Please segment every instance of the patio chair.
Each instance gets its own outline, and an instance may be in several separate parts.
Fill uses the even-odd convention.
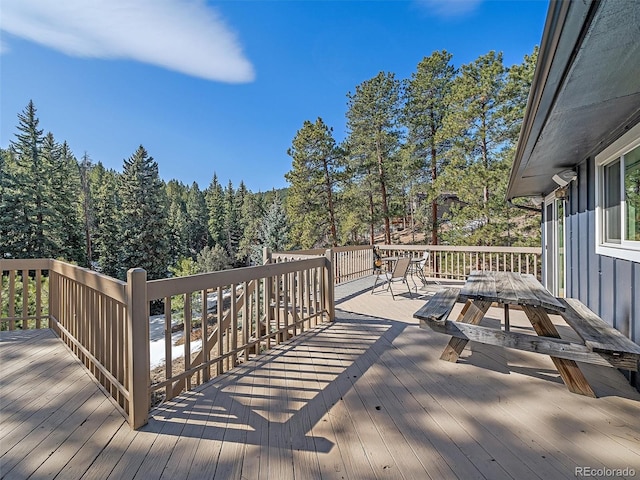
[[[387,288],[391,293],[394,300],[396,299],[391,284],[399,282],[405,283],[409,292],[410,297],[412,298],[412,293],[406,278],[408,273],[411,260],[409,257],[404,257],[397,260],[392,272],[382,272],[377,274],[371,294],[373,294],[377,286],[387,284]]]
[[[441,283],[437,280],[428,280],[424,274],[424,269],[429,259],[430,255],[430,251],[425,251],[422,258],[419,263],[415,266],[416,270],[415,272],[425,287],[429,282],[439,285]]]

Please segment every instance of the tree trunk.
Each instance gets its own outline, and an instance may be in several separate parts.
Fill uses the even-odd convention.
[[[437,197],[432,200],[431,211],[432,216],[431,235],[431,242],[434,246],[438,244],[438,201]],[[435,145],[432,140],[431,153],[431,175],[432,185],[434,184],[437,178],[437,153]]]
[[[385,241],[387,244],[391,244],[390,222],[388,205],[387,196],[386,183],[384,175],[384,167],[382,155],[379,140],[376,143],[378,167],[378,171],[381,195],[382,197],[382,209],[384,218],[385,228]]]
[[[487,173],[489,169],[488,146],[487,138],[486,111],[486,105],[483,105],[482,132],[482,156],[484,168],[485,182],[483,189],[483,208],[485,215],[487,225],[490,223],[490,219],[488,206],[489,202],[489,186],[486,177]]]
[[[330,228],[332,244],[333,248],[338,246],[337,237],[337,233],[333,200],[331,179],[330,177],[328,165],[326,158],[323,161],[324,166],[325,180],[325,185],[327,197],[327,200],[330,218]]]
[[[370,244],[373,245],[375,244],[374,217],[374,210],[373,195],[370,191],[368,195],[369,196],[370,216]]]

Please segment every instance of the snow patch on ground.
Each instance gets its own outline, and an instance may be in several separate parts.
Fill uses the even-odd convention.
[[[150,356],[150,367],[153,369],[166,364],[165,339],[165,315],[152,315],[149,320]],[[176,342],[183,338],[183,331],[181,330],[171,334],[171,340],[172,346],[171,351],[172,361],[184,356],[184,345],[176,345]],[[210,312],[217,310],[217,292],[207,294],[207,311]],[[202,340],[191,340],[191,353],[194,354],[198,352],[202,349]],[[182,321],[177,319],[172,319],[172,328],[182,323]],[[223,293],[223,298],[229,298],[231,293],[227,291]],[[200,318],[194,315],[194,321]]]

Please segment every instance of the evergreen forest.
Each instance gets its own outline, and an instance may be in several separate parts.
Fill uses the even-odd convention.
[[[347,136],[340,144],[335,140],[332,129],[320,118],[305,121],[293,140],[289,153],[292,158],[292,169],[285,175],[290,184],[286,201],[292,244],[304,248],[374,242],[397,243],[400,231],[410,232],[405,238],[411,243],[504,246],[532,246],[540,244],[540,214],[534,206],[523,202],[516,208],[505,201],[510,170],[533,76],[538,51],[537,46],[522,62],[508,68],[504,66],[502,54],[491,51],[468,64],[455,68],[452,54],[439,50],[421,60],[409,79],[399,79],[391,72],[382,72],[356,86],[354,91],[347,94]]]
[[[32,100],[19,115],[15,136],[0,152],[0,254],[5,258],[60,258],[123,280],[129,267],[144,267],[150,279],[178,276],[261,263],[263,246],[276,250],[399,241],[398,232],[408,232],[411,243],[512,246],[539,245],[539,215],[527,203],[516,209],[504,202],[508,179],[537,56],[537,48],[519,64],[505,68],[501,53],[491,52],[466,65],[454,67],[452,54],[439,50],[422,59],[409,79],[397,79],[393,73],[382,72],[356,86],[347,96],[346,109],[347,135],[340,143],[334,139],[333,129],[320,118],[305,121],[293,138],[288,152],[293,164],[286,174],[287,190],[251,193],[243,182],[222,184],[215,173],[204,191],[195,182],[188,186],[176,180],[163,181],[159,176],[157,163],[141,144],[123,163],[121,172],[106,168],[87,153],[77,158],[66,143],[39,128],[38,112]]]

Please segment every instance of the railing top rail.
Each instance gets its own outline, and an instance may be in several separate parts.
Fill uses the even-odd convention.
[[[371,245],[348,245],[350,246],[327,247],[327,249],[318,249],[296,250],[276,252],[272,252],[272,257],[276,258],[279,257],[291,257],[324,256],[329,247],[334,253],[341,252],[348,252],[372,250],[373,246]]]
[[[0,259],[0,271],[15,270],[47,270],[50,268],[51,260],[49,259]]]
[[[321,256],[320,254],[300,254],[295,251],[290,252],[286,252],[272,253],[271,256],[272,259],[301,259],[299,260],[317,258],[324,255],[324,251]]]
[[[94,289],[111,298],[121,303],[126,303],[126,282],[121,281],[100,273],[87,269],[56,260],[50,260],[50,266],[49,270]]]
[[[326,253],[326,249],[309,249],[305,250],[296,250],[276,252],[272,252],[272,257],[279,256],[284,256],[288,257],[293,256],[322,256]]]
[[[542,254],[542,247],[511,247],[489,246],[462,246],[440,245],[395,245],[377,244],[375,246],[383,250],[393,250],[416,251],[422,252],[425,251],[446,251],[469,252],[504,253]]]
[[[147,286],[148,300],[153,300],[180,294],[194,292],[206,289],[221,287],[279,275],[325,266],[327,260],[323,256],[296,261],[279,263],[273,263],[261,266],[247,267],[182,277],[148,281]]]
[[[333,250],[335,252],[347,252],[356,251],[371,250],[372,252],[373,246],[371,245],[351,245],[349,246],[344,246],[334,247]]]

